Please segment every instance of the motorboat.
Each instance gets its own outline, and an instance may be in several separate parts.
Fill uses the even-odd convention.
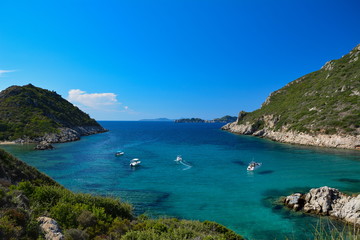
[[[116,157],[124,155],[124,152],[122,151],[117,151],[115,154],[115,156],[118,156]]]
[[[182,155],[179,155],[177,156],[175,161],[177,162],[181,162],[183,160],[181,156]]]
[[[133,167],[139,166],[141,162],[138,158],[135,158],[130,161],[130,166]]]
[[[260,163],[252,161],[253,162],[250,162],[247,168],[248,171],[253,171],[260,167],[262,164],[263,163]]]

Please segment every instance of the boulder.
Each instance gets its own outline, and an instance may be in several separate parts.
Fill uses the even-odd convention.
[[[40,224],[41,231],[44,233],[45,237],[46,240],[64,240],[64,235],[63,235],[59,226],[55,220],[51,218],[47,217],[40,217],[37,219]]]
[[[360,195],[354,196],[356,197],[345,195],[347,194],[342,193],[337,189],[324,186],[325,187],[315,188],[311,189],[308,193],[304,194],[296,193],[286,197],[284,201],[284,204],[289,207],[296,210],[301,210],[307,213],[312,213],[320,215],[325,215],[334,217],[340,220],[343,220],[350,223],[360,224]]]
[[[291,195],[286,197],[284,201],[285,205],[286,205],[291,208],[292,208],[297,211],[301,209],[304,205],[303,195],[300,193],[295,193]]]
[[[339,190],[325,186],[325,187],[311,189],[309,193],[306,194],[305,199],[304,211],[307,212],[313,212],[317,214],[329,215],[329,210],[330,212],[333,208],[333,203],[335,203],[339,198],[340,193]]]
[[[54,149],[54,147],[49,143],[45,141],[42,141],[33,149],[38,150],[43,150]]]

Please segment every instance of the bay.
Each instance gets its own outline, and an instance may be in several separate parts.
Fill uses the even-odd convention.
[[[338,187],[341,191],[355,193],[360,192],[360,151],[340,150],[283,144],[249,136],[241,136],[219,130],[222,124],[212,123],[139,122],[109,121],[101,122],[110,132],[84,137],[80,141],[53,145],[56,149],[47,151],[32,151],[33,145],[3,145],[2,147],[17,157],[47,174],[64,186],[73,191],[118,197],[133,204],[136,214],[146,213],[151,216],[166,216],[197,220],[209,220],[218,222],[233,230],[249,239],[309,239],[319,218],[287,210],[278,203],[278,198],[297,191],[307,191],[311,188],[325,186]],[[262,167],[253,172],[246,171],[247,164],[253,160],[263,163]],[[130,169],[129,162],[132,158],[139,158],[142,162],[140,167]],[[184,162],[178,163],[174,161],[177,155],[182,155]],[[120,157],[114,155],[118,149],[126,153]]]

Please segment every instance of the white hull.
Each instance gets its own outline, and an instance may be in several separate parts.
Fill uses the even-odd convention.
[[[130,166],[133,167],[139,166],[141,162],[140,161],[135,163],[130,163]]]
[[[137,159],[132,159],[130,162],[130,166],[133,167],[139,166],[141,162],[140,160],[136,158]]]
[[[261,168],[262,163],[250,163],[248,167],[247,168],[248,171],[253,171],[259,168],[260,166]]]

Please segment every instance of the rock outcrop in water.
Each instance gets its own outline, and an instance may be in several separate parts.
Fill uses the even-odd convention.
[[[334,217],[340,220],[343,220],[350,223],[360,224],[360,195],[354,196],[349,196],[341,192],[337,189],[325,186],[318,188],[313,188],[307,194],[296,193],[286,197],[284,201],[285,205],[297,211],[301,210],[307,213],[312,213],[320,215],[325,215]]]
[[[36,144],[36,147],[33,149],[38,150],[43,150],[54,149],[54,147],[49,143],[45,141],[40,142],[37,146]]]
[[[359,58],[360,54],[360,44],[351,51],[351,52],[340,59],[327,62],[323,68],[317,71],[304,76],[288,84],[284,87],[270,94],[260,109],[252,112],[240,112],[237,121],[226,125],[221,129],[240,134],[258,136],[281,142],[326,147],[352,149],[360,149],[360,62]]]

